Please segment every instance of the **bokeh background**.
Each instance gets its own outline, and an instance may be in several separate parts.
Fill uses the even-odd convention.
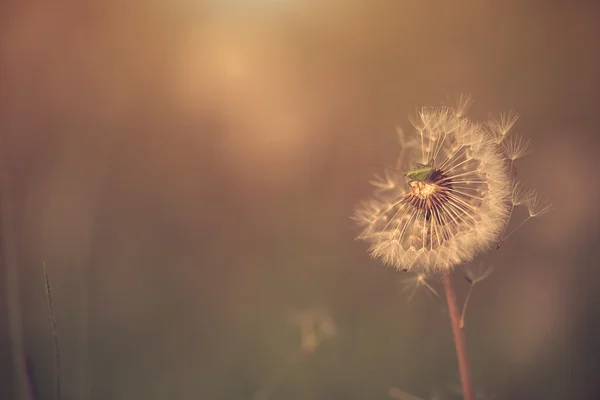
[[[370,259],[350,217],[357,202],[371,194],[370,175],[394,164],[398,149],[396,126],[410,131],[408,116],[419,106],[448,103],[459,93],[471,93],[475,101],[469,113],[475,119],[512,109],[521,115],[514,131],[532,139],[535,152],[517,163],[518,176],[554,201],[554,210],[542,219],[530,221],[501,248],[474,261],[496,267],[489,278],[474,287],[465,329],[475,384],[486,399],[591,399],[599,397],[597,375],[600,369],[598,171],[600,85],[599,8],[594,2],[504,1],[370,1],[257,0],[95,1],[3,1],[0,13],[0,117],[2,164],[2,278],[0,310],[0,398],[52,399],[54,391],[54,354],[42,263],[47,265],[58,328],[63,399],[387,399],[394,387],[426,399],[446,399],[459,381],[451,332],[443,300],[419,290],[410,302],[399,293],[406,276]],[[458,300],[464,299],[469,285],[457,275]]]

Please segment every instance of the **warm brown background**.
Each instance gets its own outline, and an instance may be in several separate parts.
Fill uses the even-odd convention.
[[[357,232],[349,218],[356,203],[370,193],[367,179],[382,166],[393,166],[396,151],[395,125],[409,128],[408,116],[417,106],[440,104],[465,91],[476,100],[470,113],[475,119],[512,108],[522,115],[515,130],[533,139],[535,152],[517,164],[520,177],[556,202],[553,213],[525,225],[503,248],[480,259],[497,267],[490,278],[476,287],[465,327],[476,386],[505,399],[596,399],[600,356],[598,208],[600,25],[600,8],[592,2],[503,1],[434,1],[177,0],[158,5],[144,1],[20,1],[4,2],[0,14],[0,124],[5,173],[3,217],[13,219],[12,239],[17,257],[24,350],[34,368],[40,400],[53,398],[53,352],[41,263],[46,261],[52,282],[63,364],[64,399],[246,399],[276,376],[299,346],[299,330],[289,322],[290,313],[317,308],[326,311],[336,323],[338,334],[288,371],[273,391],[273,399],[384,399],[393,385],[425,398],[458,382],[451,333],[442,301],[419,293],[410,304],[397,293],[403,276],[368,258],[364,243],[352,240]],[[6,295],[1,298],[0,398],[11,398],[13,389]],[[466,294],[467,284],[457,277],[460,299]]]

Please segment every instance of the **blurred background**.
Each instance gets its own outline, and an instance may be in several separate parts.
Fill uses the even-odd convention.
[[[3,1],[0,12],[0,93],[2,258],[0,296],[0,399],[54,399],[54,352],[42,263],[46,262],[60,342],[62,399],[390,399],[389,388],[397,388],[425,399],[448,399],[459,381],[452,337],[444,300],[419,289],[409,302],[400,292],[407,277],[370,259],[350,217],[357,203],[371,194],[371,174],[393,166],[399,150],[395,127],[411,132],[408,117],[418,106],[447,104],[459,93],[472,93],[471,118],[485,120],[490,112],[514,110],[521,115],[514,131],[532,139],[534,153],[516,163],[519,177],[554,201],[554,211],[521,227],[502,248],[476,259],[474,265],[494,265],[493,275],[473,288],[465,329],[474,382],[484,399],[594,399],[600,394],[596,381],[600,365],[599,196],[597,159],[600,97],[599,6],[593,2],[503,1],[452,1],[180,0],[165,2],[119,1]],[[469,284],[456,276],[459,301],[464,300]],[[515,214],[514,225],[527,215],[522,209]]]

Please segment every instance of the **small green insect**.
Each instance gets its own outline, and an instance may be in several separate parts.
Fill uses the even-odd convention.
[[[431,160],[428,164],[423,164],[417,163],[417,168],[412,169],[408,171],[403,175],[407,176],[410,179],[416,181],[423,181],[427,180],[431,176],[434,171]]]

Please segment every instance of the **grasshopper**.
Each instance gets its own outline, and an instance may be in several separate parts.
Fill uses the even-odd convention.
[[[403,175],[407,176],[410,179],[416,181],[425,181],[430,178],[434,171],[433,165],[433,161],[430,161],[426,164],[417,163],[417,168],[412,169],[408,171]]]

